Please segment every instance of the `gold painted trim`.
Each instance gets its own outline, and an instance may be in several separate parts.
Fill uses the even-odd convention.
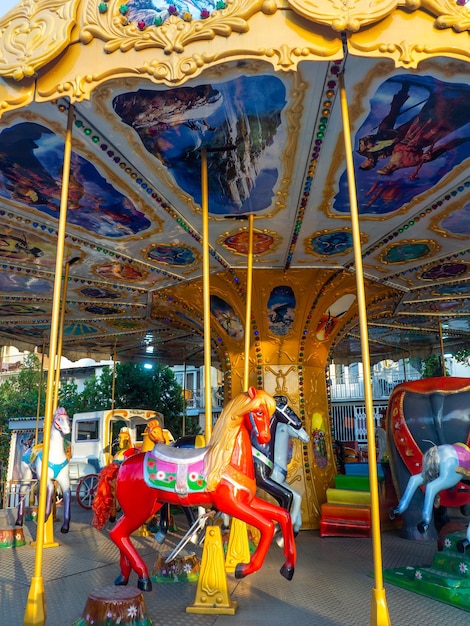
[[[177,16],[171,16],[160,26],[151,26],[142,31],[133,23],[129,23],[127,17],[120,13],[119,8],[123,4],[122,0],[111,0],[107,3],[108,9],[105,13],[99,13],[97,0],[88,0],[84,13],[85,21],[80,33],[81,43],[88,44],[95,38],[105,41],[104,51],[109,54],[117,51],[126,52],[132,49],[141,50],[148,48],[162,48],[165,54],[182,53],[189,44],[206,40],[212,40],[217,37],[228,37],[233,33],[244,33],[249,30],[248,19],[256,13],[261,12],[267,15],[273,15],[277,10],[276,0],[229,0],[225,9],[213,11],[210,17],[204,20],[193,20],[188,22]]]
[[[460,6],[453,0],[376,0],[372,3],[368,0],[353,0],[348,2],[333,0],[288,0],[289,7],[310,21],[330,27],[337,32],[349,31],[354,33],[365,27],[381,22],[396,10],[404,9],[411,14],[423,9],[438,19],[432,21],[435,29],[452,29],[458,33],[470,30],[470,10],[465,6]]]
[[[7,13],[0,21],[0,75],[19,81],[28,78],[34,77],[35,73],[65,50],[70,42],[70,36],[73,28],[76,24],[77,12],[82,0],[44,0],[37,2],[29,0],[23,0],[20,4]]]

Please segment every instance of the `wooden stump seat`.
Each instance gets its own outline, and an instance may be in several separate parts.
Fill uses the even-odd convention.
[[[9,527],[5,528],[0,528],[0,548],[7,548],[23,546],[26,544],[23,529],[22,527]]]
[[[140,590],[132,586],[109,586],[101,588],[94,589],[89,595],[81,618],[73,623],[73,626],[112,626],[116,625],[123,626],[151,626],[151,621],[147,615],[145,602],[143,594]]]

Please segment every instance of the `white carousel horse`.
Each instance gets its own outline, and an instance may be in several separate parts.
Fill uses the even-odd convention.
[[[289,455],[290,439],[297,439],[306,445],[310,438],[304,428],[296,429],[289,424],[285,423],[278,423],[276,430],[276,435],[274,449],[274,465],[273,470],[270,476],[271,479],[292,492],[293,498],[291,512],[293,527],[295,534],[299,531],[302,524],[301,507],[302,496],[287,481],[287,468],[289,460]]]
[[[52,422],[50,437],[50,447],[49,451],[46,504],[46,510],[45,519],[47,520],[52,510],[53,498],[55,492],[53,481],[57,481],[63,493],[64,517],[61,532],[66,534],[69,530],[70,519],[71,495],[69,473],[69,460],[65,452],[64,437],[71,432],[69,417],[64,408],[59,407],[55,411]],[[30,458],[21,460],[21,479],[24,483],[20,489],[20,498],[15,525],[22,526],[24,518],[25,497],[28,484],[36,477],[40,483],[42,471],[42,444],[34,447]]]
[[[252,443],[256,481],[258,486],[278,501],[280,506],[291,512],[292,520],[295,534],[299,531],[302,523],[301,514],[301,496],[286,482],[289,454],[290,438],[298,439],[304,443],[309,442],[309,436],[302,426],[302,421],[289,405],[287,396],[274,396],[276,403],[276,409],[271,418],[270,424],[271,440],[266,444],[261,445],[252,437]]]
[[[470,475],[470,448],[462,443],[434,446],[427,450],[423,457],[421,473],[412,476],[409,480],[405,491],[397,506],[389,511],[391,519],[405,511],[408,507],[415,491],[422,486],[426,487],[425,497],[421,520],[417,526],[419,533],[425,533],[431,521],[433,504],[440,491],[456,487],[459,482],[468,482]],[[470,545],[470,523],[467,528],[466,538],[458,542],[457,549],[463,554]]]

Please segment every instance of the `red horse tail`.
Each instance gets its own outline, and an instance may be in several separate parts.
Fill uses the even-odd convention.
[[[115,463],[110,463],[101,470],[94,500],[92,506],[94,513],[94,517],[91,524],[100,531],[108,521],[111,508],[115,502],[114,487],[114,483],[119,469],[119,465]]]

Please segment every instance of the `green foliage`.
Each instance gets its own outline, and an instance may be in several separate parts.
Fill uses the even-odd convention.
[[[464,364],[469,365],[470,365],[470,348],[465,348],[455,353],[454,358],[458,361]]]
[[[441,356],[433,354],[428,357],[423,361],[422,372],[422,378],[426,378],[439,377],[444,375],[443,371],[442,362]],[[450,374],[446,368],[446,375]]]
[[[116,365],[114,408],[128,408],[154,410],[161,412],[165,419],[165,426],[169,428],[175,438],[182,435],[182,415],[184,406],[181,388],[170,368],[156,365],[150,371],[137,363],[124,363]],[[46,374],[41,381],[40,361],[34,354],[28,354],[17,376],[9,377],[0,387],[0,461],[6,466],[8,460],[10,435],[7,420],[12,417],[31,417],[37,415],[39,397],[39,415],[44,416],[45,404]],[[80,412],[110,409],[112,405],[113,379],[114,371],[109,366],[105,366],[100,376],[93,375],[85,381],[83,391],[79,392],[75,382],[62,382],[58,393],[58,404],[65,407],[70,416]],[[197,434],[199,430],[198,426],[187,419],[186,434]]]
[[[29,417],[38,415],[38,401],[39,403],[39,414],[43,416],[45,405],[45,391],[46,381],[41,379],[41,367],[39,359],[33,354],[28,354],[17,376],[10,376],[0,387],[0,462],[6,467],[9,455],[10,435],[8,424],[8,419],[14,417]],[[41,389],[39,392],[40,382]]]
[[[179,437],[182,433],[182,419],[183,405],[182,388],[177,382],[173,372],[170,368],[156,365],[151,369],[145,369],[142,365],[134,363],[117,364],[116,373],[115,396],[115,408],[122,408],[126,407],[147,409],[159,411],[164,415],[166,428],[169,428],[175,438]]]

